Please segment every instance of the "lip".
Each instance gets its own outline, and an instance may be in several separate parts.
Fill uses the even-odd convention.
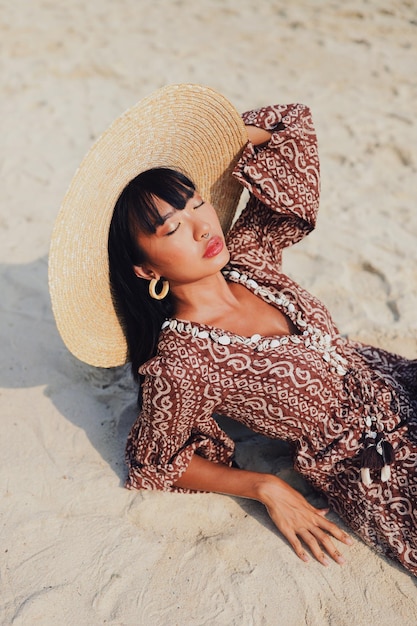
[[[224,249],[224,244],[222,238],[218,236],[213,236],[209,241],[206,248],[205,252],[203,256],[205,258],[211,258],[216,256]]]

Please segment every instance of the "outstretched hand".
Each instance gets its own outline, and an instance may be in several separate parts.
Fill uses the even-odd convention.
[[[341,565],[345,560],[334,544],[332,538],[336,539],[347,545],[352,543],[352,539],[335,524],[326,519],[327,509],[316,509],[298,492],[281,479],[271,474],[266,474],[239,469],[212,462],[194,454],[187,469],[175,483],[176,487],[205,491],[209,491],[245,497],[257,500],[265,505],[274,524],[291,545],[298,556],[304,561],[308,561],[309,557],[305,549],[305,545],[322,565],[329,565],[327,555]]]
[[[317,560],[325,566],[329,565],[328,555],[339,564],[344,564],[344,558],[334,544],[332,538],[336,539],[347,545],[353,544],[351,538],[335,524],[325,518],[329,509],[318,509],[309,504],[303,496],[283,481],[274,476],[268,476],[260,489],[260,501],[265,505],[272,520],[277,528],[288,541],[299,558],[307,562],[309,557],[305,549],[305,545]]]

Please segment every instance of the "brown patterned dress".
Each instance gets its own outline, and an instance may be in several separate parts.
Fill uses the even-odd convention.
[[[315,132],[308,107],[300,105],[277,105],[244,114],[244,121],[273,132],[268,145],[257,148],[248,143],[234,173],[250,193],[250,201],[227,238],[232,260],[224,271],[227,280],[240,283],[289,317],[299,332],[285,337],[242,337],[220,329],[174,319],[165,322],[161,331],[157,355],[139,369],[145,375],[142,410],[129,435],[126,451],[128,470],[127,488],[170,490],[187,467],[194,452],[212,461],[231,464],[235,445],[212,418],[213,413],[227,415],[266,436],[291,442],[294,448],[294,467],[317,489],[327,495],[330,505],[365,541],[417,574],[417,366],[417,362],[342,338],[324,305],[281,272],[282,249],[300,240],[314,228],[319,198],[319,165]]]

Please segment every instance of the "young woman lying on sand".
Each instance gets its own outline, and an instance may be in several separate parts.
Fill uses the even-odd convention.
[[[275,475],[242,470],[233,463],[234,444],[213,419],[213,414],[225,415],[266,436],[292,443],[295,469],[328,498],[328,504],[369,544],[417,574],[416,504],[417,488],[417,362],[341,337],[324,305],[281,271],[282,250],[300,240],[314,228],[319,200],[319,165],[316,138],[309,109],[299,104],[270,106],[239,115],[221,95],[201,86],[180,85],[161,89],[119,118],[90,151],[74,178],[55,227],[50,256],[50,287],[57,325],[70,351],[89,364],[108,367],[131,361],[133,375],[141,384],[141,410],[127,441],[128,488],[191,491],[212,491],[262,501],[276,526],[302,560],[308,561],[308,551],[323,564],[344,561],[333,539],[349,544],[352,540],[325,516],[328,510],[314,509],[303,496]],[[240,184],[249,191],[249,202],[225,238],[241,189]]]

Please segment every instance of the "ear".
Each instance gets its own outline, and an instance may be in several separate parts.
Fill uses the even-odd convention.
[[[157,278],[157,277],[154,272],[150,269],[143,265],[139,265],[139,266],[134,265],[133,267],[135,275],[139,278],[144,278],[142,279],[150,280],[153,278]]]

